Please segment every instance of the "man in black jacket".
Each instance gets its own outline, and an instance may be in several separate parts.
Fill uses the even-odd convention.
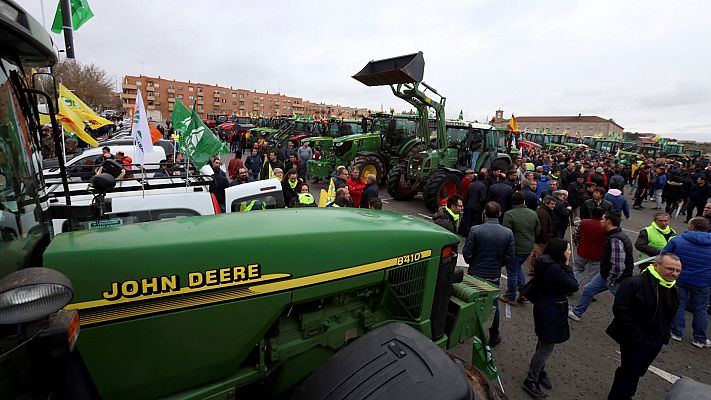
[[[360,208],[369,208],[369,204],[370,200],[379,197],[379,193],[375,175],[369,173],[366,177],[366,185],[364,189],[361,197],[361,201]]]
[[[472,226],[480,225],[483,221],[482,213],[483,211],[487,196],[488,189],[484,181],[486,180],[486,176],[480,173],[476,175],[478,180],[472,182],[467,189],[467,202],[466,206],[471,217],[469,226],[465,227],[463,234],[468,235],[470,227]]]
[[[608,399],[631,399],[635,394],[640,377],[643,376],[664,345],[668,344],[671,334],[671,325],[678,307],[679,295],[675,283],[682,267],[680,259],[671,253],[659,255],[653,265],[649,267],[641,274],[625,280],[617,291],[613,307],[614,319],[606,331],[620,346],[621,365],[617,368]]]

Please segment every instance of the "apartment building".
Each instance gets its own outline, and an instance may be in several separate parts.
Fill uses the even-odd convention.
[[[301,98],[278,93],[260,92],[221,86],[164,79],[160,77],[136,76],[127,75],[123,78],[121,96],[122,108],[129,113],[135,104],[137,89],[141,89],[148,116],[155,121],[163,121],[170,118],[176,99],[189,107],[195,104],[197,112],[202,119],[207,119],[209,115],[217,114],[236,115],[251,115],[267,117],[282,115],[312,115],[317,117],[333,115],[346,118],[354,117],[366,113],[363,109],[305,101]]]
[[[551,133],[567,133],[572,135],[587,136],[592,136],[599,133],[608,136],[611,132],[616,135],[621,135],[623,131],[623,127],[618,124],[612,119],[607,119],[597,116],[586,116],[579,114],[576,116],[515,116],[520,131],[533,132],[540,130],[550,130]],[[503,110],[496,110],[493,125],[504,128],[508,126],[509,118],[504,118],[504,114]]]

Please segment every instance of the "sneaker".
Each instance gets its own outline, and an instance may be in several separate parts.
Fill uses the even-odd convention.
[[[671,339],[673,339],[675,341],[680,342],[682,341],[682,337],[681,336],[677,336],[673,334],[671,334]]]
[[[517,302],[513,299],[512,299],[505,295],[499,297],[499,300],[503,302],[512,306],[517,306]]]
[[[575,314],[573,310],[571,308],[568,313],[568,317],[573,320],[579,322],[581,321],[581,317]]]
[[[704,348],[711,347],[711,340],[707,339],[706,339],[704,343],[702,343],[694,341],[691,343],[695,346],[699,348]]]
[[[533,380],[526,379],[523,384],[523,389],[534,399],[542,399],[547,398],[547,395],[541,391],[539,384]]]

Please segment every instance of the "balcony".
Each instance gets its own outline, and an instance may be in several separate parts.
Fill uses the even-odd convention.
[[[136,99],[137,94],[121,93],[121,98],[124,99]]]
[[[149,95],[147,95],[146,98],[146,100],[155,100],[155,96]]]
[[[134,84],[123,83],[122,85],[122,89],[136,90],[137,88],[138,87]]]
[[[173,88],[168,88],[167,91],[169,93],[175,93],[175,89]]]
[[[197,104],[202,105],[204,104],[204,101],[202,100],[197,100]]]
[[[175,98],[169,98],[166,100],[170,103],[174,103],[175,102]]]
[[[156,108],[156,106],[154,105],[148,105],[145,107],[149,110],[155,110]]]
[[[214,92],[214,97],[219,98],[221,97],[221,93],[219,92]]]
[[[173,111],[174,107],[173,104],[169,104],[168,106],[168,110],[171,111]]]

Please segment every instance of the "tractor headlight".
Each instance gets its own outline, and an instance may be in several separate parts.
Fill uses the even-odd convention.
[[[0,281],[0,324],[15,324],[43,319],[60,310],[70,302],[73,296],[73,288],[69,279],[60,272],[45,268],[28,268],[11,273]]]

